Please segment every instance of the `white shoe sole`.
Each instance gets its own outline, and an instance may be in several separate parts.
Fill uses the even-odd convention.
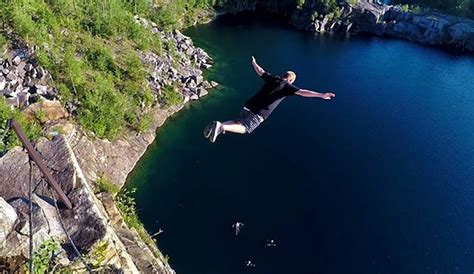
[[[219,134],[220,134],[219,129],[221,125],[221,123],[220,122],[216,122],[214,128],[213,126],[209,139],[213,144],[215,142]]]
[[[214,121],[210,123],[205,127],[204,132],[204,138],[209,138],[211,136],[212,130],[216,127],[217,123],[218,122]]]

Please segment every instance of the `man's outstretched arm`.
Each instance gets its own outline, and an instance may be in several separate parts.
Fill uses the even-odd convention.
[[[265,72],[266,71],[257,64],[255,59],[253,55],[252,57],[252,64],[256,72],[259,76],[262,76]]]
[[[321,98],[325,100],[330,100],[335,97],[335,94],[333,93],[321,93],[309,90],[304,89],[300,89],[294,94],[304,97]]]

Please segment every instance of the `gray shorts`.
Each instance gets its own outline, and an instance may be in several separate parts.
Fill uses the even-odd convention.
[[[236,122],[237,122],[243,125],[246,129],[247,133],[251,133],[252,132],[264,121],[263,117],[257,114],[255,114],[246,108],[244,108],[241,112],[236,120]]]

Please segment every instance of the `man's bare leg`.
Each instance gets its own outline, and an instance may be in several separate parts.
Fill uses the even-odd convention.
[[[237,122],[233,121],[227,121],[222,124],[222,129],[223,127],[224,132],[231,132],[241,134],[246,134],[247,132],[245,127],[241,124]]]
[[[244,134],[248,132],[247,131],[245,127],[240,123],[236,121],[229,121],[222,123],[218,121],[214,121],[209,124],[208,124],[204,130],[204,137],[209,139],[211,142],[215,142],[216,138],[221,134],[227,132],[231,132],[240,134]]]

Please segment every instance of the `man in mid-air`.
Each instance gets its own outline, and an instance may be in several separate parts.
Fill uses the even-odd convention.
[[[277,76],[273,76],[260,67],[256,62],[255,58],[252,55],[252,64],[257,74],[263,79],[265,83],[258,93],[248,100],[245,105],[238,118],[234,120],[222,123],[218,121],[214,121],[207,125],[204,131],[204,137],[209,139],[211,142],[215,142],[218,136],[223,133],[228,132],[243,134],[250,133],[256,129],[263,121],[267,119],[274,109],[288,96],[297,95],[305,97],[310,97],[321,98],[325,100],[329,100],[336,96],[332,93],[320,93],[313,91],[299,88],[293,85],[297,75],[291,71],[287,71],[283,77]]]

